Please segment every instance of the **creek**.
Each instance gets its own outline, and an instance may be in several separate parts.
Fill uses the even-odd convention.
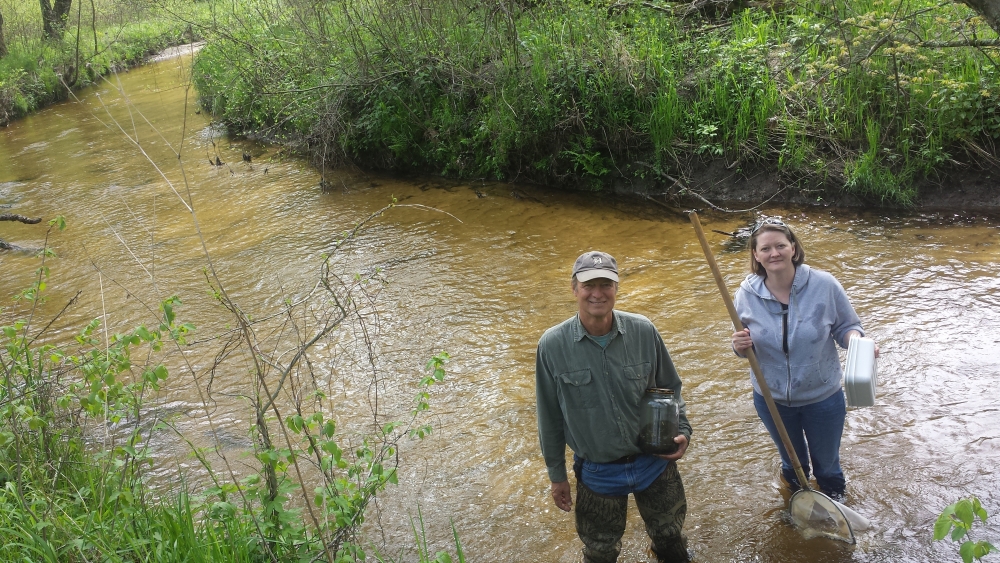
[[[182,298],[178,317],[199,327],[187,360],[204,377],[221,345],[210,336],[226,331],[225,312],[211,298],[204,274],[208,256],[231,297],[256,316],[280,315],[284,301],[315,288],[320,263],[338,235],[395,199],[405,204],[372,221],[345,261],[345,269],[381,266],[387,281],[378,296],[378,368],[392,385],[414,382],[428,358],[443,349],[451,354],[446,381],[432,389],[429,438],[401,446],[399,479],[373,508],[368,530],[395,553],[415,546],[410,519],[422,515],[431,552],[452,548],[452,521],[470,562],[574,562],[580,557],[572,516],[554,508],[537,440],[533,380],[535,347],[541,332],[576,312],[569,281],[572,261],[592,247],[616,255],[623,273],[617,308],[645,314],[658,326],[680,373],[695,437],[680,466],[688,497],[687,535],[699,562],[958,562],[957,543],[932,541],[933,522],[946,504],[977,494],[991,515],[1000,515],[1000,416],[995,387],[1000,366],[1000,219],[986,214],[939,212],[891,214],[868,210],[766,206],[762,211],[789,220],[803,242],[809,265],[832,272],[845,287],[869,333],[881,346],[877,405],[848,411],[842,453],[851,506],[875,522],[854,547],[821,539],[805,540],[787,524],[778,483],[778,454],[753,410],[747,367],[730,349],[731,324],[688,219],[619,198],[486,182],[464,183],[347,171],[329,173],[325,191],[315,168],[270,146],[225,137],[196,106],[188,83],[190,55],[139,67],[79,94],[81,101],[59,104],[0,129],[0,202],[12,213],[47,218],[64,214],[70,228],[48,240],[60,256],[50,261],[49,301],[40,313],[53,316],[79,290],[82,297],[51,328],[53,335],[67,339],[91,319],[105,316],[112,329],[154,322],[148,307],[174,293]],[[247,370],[231,367],[213,373],[211,408],[204,406],[205,380],[178,375],[149,404],[158,412],[173,413],[176,426],[195,447],[215,445],[203,417],[207,410],[227,432],[222,448],[237,459],[250,448]],[[732,232],[752,220],[754,212],[701,215],[731,291],[747,269],[747,253],[713,230]],[[166,434],[154,440],[155,479],[164,487],[179,474],[198,484],[198,466],[184,443]],[[5,299],[32,283],[39,260],[29,253],[0,252],[0,291]],[[633,502],[620,562],[649,562],[645,533]],[[45,226],[0,222],[0,238],[23,247],[42,247]],[[367,419],[366,391],[341,380],[342,422]],[[993,521],[976,536],[1000,546],[1000,529]],[[341,368],[330,351],[318,351],[332,374]],[[169,185],[126,135],[133,137],[170,180]],[[196,212],[197,229],[183,202],[190,199]],[[172,152],[182,146],[183,176]]]

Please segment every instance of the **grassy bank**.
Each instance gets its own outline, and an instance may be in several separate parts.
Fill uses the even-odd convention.
[[[874,201],[901,206],[913,202],[919,182],[935,178],[956,164],[994,164],[992,141],[999,136],[997,48],[946,46],[974,37],[982,44],[997,36],[960,4],[858,0],[836,3],[806,0],[782,5],[558,0],[551,2],[436,0],[419,4],[390,0],[328,4],[295,0],[269,2],[245,1],[260,17],[218,12],[219,25],[197,63],[197,84],[203,103],[237,132],[253,132],[294,144],[321,164],[350,162],[361,166],[401,171],[418,170],[465,178],[496,178],[596,190],[622,184],[681,186],[706,161],[724,158],[732,171],[778,170],[784,183],[805,187],[836,186]]]
[[[0,60],[0,126],[39,108],[68,96],[67,86],[71,88],[84,87],[110,72],[140,63],[149,55],[172,45],[190,41],[197,35],[198,26],[187,23],[200,21],[208,12],[206,4],[168,0],[164,2],[112,0],[97,0],[87,3],[77,0],[72,7],[64,31],[55,39],[43,40],[43,27],[38,0],[0,0],[0,13],[3,17],[3,30],[9,54]]]

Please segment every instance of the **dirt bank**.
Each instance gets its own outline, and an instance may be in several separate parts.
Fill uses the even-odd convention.
[[[805,182],[795,185],[788,183],[778,172],[763,170],[747,174],[735,170],[731,164],[721,160],[708,164],[686,175],[686,180],[665,178],[656,185],[638,186],[634,184],[615,186],[619,193],[649,194],[658,200],[681,207],[717,207],[726,210],[742,210],[765,204],[783,204],[853,208],[884,208],[883,202],[861,198],[845,191],[837,184],[816,185]],[[951,210],[1000,212],[1000,168],[987,169],[958,166],[933,181],[924,181],[919,187],[919,196],[913,208],[930,211],[944,211]]]

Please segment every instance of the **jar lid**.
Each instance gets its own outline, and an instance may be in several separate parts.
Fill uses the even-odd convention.
[[[667,388],[648,388],[647,392],[659,394],[664,394],[673,395],[675,390]]]

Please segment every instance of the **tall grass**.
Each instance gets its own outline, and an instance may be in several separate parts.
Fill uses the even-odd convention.
[[[62,36],[54,40],[42,40],[42,22],[38,1],[0,0],[0,12],[4,17],[4,33],[10,54],[0,60],[0,125],[50,103],[68,97],[67,89],[86,86],[108,72],[137,64],[147,56],[169,46],[188,41],[197,36],[198,22],[209,12],[204,4],[170,0],[164,2],[112,0],[75,1]]]
[[[436,0],[419,3],[379,0],[334,4],[302,0],[246,1],[263,17],[251,19],[219,11],[219,25],[198,63],[198,86],[205,104],[235,130],[286,140],[315,157],[318,163],[351,161],[359,165],[399,170],[422,169],[460,177],[514,179],[596,190],[661,174],[687,179],[706,161],[722,157],[745,168],[775,168],[795,183],[837,185],[887,204],[907,204],[920,180],[945,172],[947,163],[989,153],[1000,128],[995,101],[1000,93],[995,67],[996,49],[936,48],[915,44],[913,37],[955,42],[965,36],[996,37],[960,4],[940,5],[926,1],[851,0],[837,3],[802,1],[771,11],[752,8],[730,13],[688,14],[686,8],[663,4],[562,0],[540,3],[506,1]],[[872,119],[878,126],[878,139],[869,135]],[[879,184],[872,192],[862,175]]]

